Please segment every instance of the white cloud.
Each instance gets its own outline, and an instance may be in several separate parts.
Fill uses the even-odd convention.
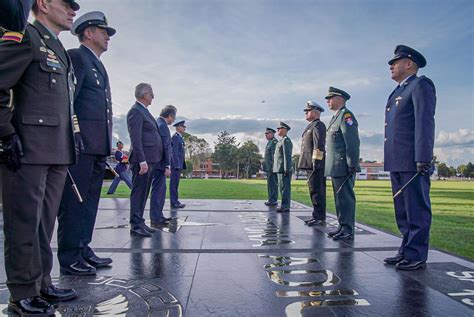
[[[435,145],[438,147],[449,147],[462,145],[470,147],[474,146],[474,130],[470,129],[458,129],[457,131],[451,132],[444,131],[440,131],[435,141]]]

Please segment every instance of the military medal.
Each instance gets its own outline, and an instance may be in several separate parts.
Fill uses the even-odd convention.
[[[47,50],[45,47],[40,47],[39,49],[41,52],[45,52],[46,54]]]
[[[397,96],[399,97],[395,98],[396,103],[395,103],[397,107],[399,105],[399,101],[403,99],[402,98],[401,96]]]

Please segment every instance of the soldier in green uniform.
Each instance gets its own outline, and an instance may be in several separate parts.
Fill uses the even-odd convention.
[[[281,197],[281,206],[275,211],[280,212],[290,212],[291,196],[292,159],[292,151],[293,145],[287,134],[291,127],[285,123],[280,121],[280,125],[277,129],[278,136],[281,138],[276,145],[274,159],[273,172],[278,174],[278,180]]]
[[[360,171],[359,158],[359,152],[360,142],[358,134],[358,123],[352,112],[346,108],[346,101],[350,99],[350,95],[344,91],[333,87],[329,87],[329,91],[326,97],[329,109],[334,113],[327,128],[326,149],[325,176],[331,176],[337,217],[339,224],[338,229],[328,233],[328,237],[332,237],[335,240],[352,240],[354,236],[355,214],[355,209],[356,201],[354,191],[355,175],[357,171]]]
[[[276,132],[274,129],[267,127],[265,132],[265,136],[268,142],[266,146],[263,165],[263,171],[266,172],[267,180],[268,201],[264,203],[267,206],[272,207],[278,205],[278,175],[273,172],[273,162],[276,145],[278,141],[275,137]]]

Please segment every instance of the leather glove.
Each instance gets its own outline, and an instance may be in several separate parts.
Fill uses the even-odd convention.
[[[357,168],[355,167],[348,167],[348,174],[353,175],[355,175],[357,172]]]
[[[4,163],[9,170],[16,172],[20,167],[20,158],[24,155],[21,142],[17,134],[14,133],[10,135],[3,138],[2,141],[3,147],[2,158]]]
[[[80,153],[84,151],[84,146],[81,134],[80,132],[76,132],[75,134],[74,132],[75,151],[76,157],[76,163],[78,159]]]
[[[416,162],[417,172],[421,174],[421,175],[425,175],[425,174],[430,172],[431,166],[431,162]]]

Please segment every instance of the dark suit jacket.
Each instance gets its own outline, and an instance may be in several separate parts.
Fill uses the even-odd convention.
[[[298,164],[299,169],[312,170],[320,169],[324,169],[325,165],[325,155],[326,133],[326,128],[323,122],[317,119],[308,124],[302,136],[302,141],[301,152]]]
[[[27,26],[22,43],[10,41],[0,41],[0,138],[16,132],[19,136],[23,146],[24,155],[20,161],[25,164],[72,164],[75,159],[73,131],[73,122],[74,76],[70,61],[61,43],[39,22],[35,22]],[[12,105],[10,101],[10,90],[13,92]]]
[[[400,88],[395,90],[389,97],[386,108],[385,115],[384,169],[388,171],[399,172],[416,172],[416,162],[431,162],[433,155],[435,124],[434,118],[436,103],[436,93],[434,84],[430,79],[424,76],[418,77],[415,75],[408,79]]]
[[[166,167],[170,167],[171,163],[171,156],[172,152],[171,145],[171,141],[170,132],[168,126],[166,122],[162,117],[158,117],[158,119],[156,120],[159,130],[161,136],[161,140],[163,145],[163,159],[157,168],[161,170],[165,170]]]
[[[81,45],[79,48],[68,50],[70,56],[73,64],[75,73],[77,80],[74,107],[79,123],[82,138],[84,145],[84,154],[103,155],[107,156],[111,154],[112,134],[112,102],[108,76],[104,66],[87,47]]]
[[[184,140],[180,134],[176,133],[175,133],[171,139],[172,151],[171,168],[174,169],[186,169],[185,156],[185,144]]]
[[[131,148],[129,160],[132,163],[138,163],[146,161],[148,163],[159,163],[163,158],[163,144],[156,121],[148,110],[143,106],[137,102],[131,108],[127,115],[127,125],[131,142]]]

